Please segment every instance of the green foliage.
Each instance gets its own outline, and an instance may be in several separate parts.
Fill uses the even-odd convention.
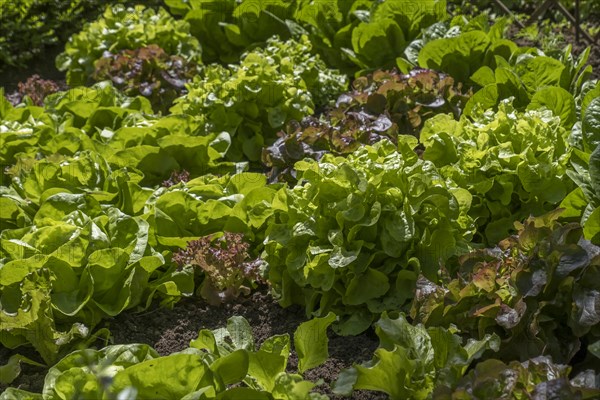
[[[288,334],[273,336],[265,340],[259,348],[255,348],[251,327],[243,317],[233,317],[228,320],[226,327],[213,330],[202,329],[187,349],[162,357],[147,344],[112,345],[99,350],[88,349],[75,351],[60,360],[48,372],[45,379],[42,395],[12,389],[0,395],[1,400],[43,398],[49,400],[79,397],[102,399],[126,398],[132,400],[141,399],[166,399],[201,400],[238,398],[268,400],[325,400],[329,397],[311,391],[323,381],[314,382],[304,380],[300,374],[285,372],[290,354],[290,338]],[[315,334],[324,335],[325,331],[321,329]],[[301,324],[299,331],[308,329]],[[300,355],[300,362],[304,362],[304,357]]]
[[[201,47],[197,40],[189,34],[189,24],[184,21],[177,21],[161,7],[158,11],[138,5],[134,8],[127,8],[121,5],[107,6],[102,18],[96,21],[86,24],[81,32],[71,37],[65,47],[65,51],[56,58],[56,65],[59,70],[66,71],[68,84],[72,86],[82,85],[88,82],[94,73],[96,61],[103,57],[105,52],[114,53],[128,49],[132,50],[152,44],[156,45],[163,49],[168,55],[179,56],[187,61],[200,63],[201,57]]]
[[[328,70],[320,57],[310,54],[311,44],[305,36],[298,41],[290,40],[283,42],[275,38],[268,40],[265,47],[245,54],[238,65],[232,65],[226,68],[218,65],[212,65],[205,68],[203,77],[187,85],[189,93],[178,100],[170,111],[198,116],[206,132],[215,132],[226,131],[232,136],[232,145],[227,154],[229,159],[237,161],[244,160],[259,161],[262,147],[271,144],[275,139],[275,133],[289,120],[299,120],[313,113],[316,106],[324,106],[347,87],[346,78],[334,70]]]
[[[99,84],[89,88],[78,88],[54,94],[45,99],[46,107],[27,106],[7,109],[0,123],[2,127],[0,161],[5,165],[15,164],[18,158],[38,158],[59,152],[65,155],[71,155],[78,151],[92,148],[88,135],[93,135],[101,132],[105,129],[116,129],[122,126],[127,117],[136,118],[152,112],[149,102],[142,98],[130,98],[121,94],[110,85]]]
[[[436,276],[439,262],[465,251],[472,234],[472,220],[466,215],[470,201],[469,193],[444,180],[430,162],[420,160],[411,149],[417,139],[402,136],[398,152],[389,141],[382,141],[372,146],[365,146],[344,158],[326,154],[320,162],[306,160],[296,163],[300,185],[281,191],[276,198],[281,210],[276,223],[271,223],[267,231],[265,253],[270,281],[283,306],[295,303],[305,306],[307,315],[321,316],[332,310],[342,319],[337,331],[347,334],[356,334],[368,328],[374,317],[383,311],[401,307],[410,299],[417,276],[421,271],[432,278]]]
[[[430,399],[434,389],[439,390],[454,385],[463,375],[473,360],[479,358],[487,350],[498,350],[501,340],[495,335],[487,335],[480,341],[470,340],[463,345],[463,340],[457,333],[456,329],[426,328],[419,324],[414,326],[410,324],[402,314],[395,318],[390,318],[385,312],[379,321],[375,323],[375,331],[380,341],[380,345],[371,361],[360,365],[355,364],[349,369],[342,371],[334,387],[335,394],[349,394],[354,389],[365,389],[385,392],[392,400],[413,399]]]
[[[58,153],[67,156],[75,155],[78,151],[89,150],[100,154],[114,169],[127,168],[135,174],[141,176],[143,185],[155,185],[169,178],[171,171],[185,169],[195,172],[196,176],[202,173],[236,171],[236,166],[230,163],[223,163],[222,158],[229,146],[230,139],[227,133],[199,135],[200,126],[192,117],[184,115],[154,116],[149,101],[142,97],[129,98],[116,90],[105,81],[90,88],[79,87],[47,97],[45,108],[31,106],[9,109],[1,123],[2,127],[0,161],[5,165],[16,164],[19,158],[23,164],[28,159],[42,158]],[[42,194],[29,191],[27,195],[36,200]],[[47,189],[53,185],[63,185],[60,180],[46,183]],[[52,174],[36,179],[43,185],[40,180],[48,180]]]
[[[316,49],[329,64],[348,72],[353,72],[357,70],[388,69],[394,65],[396,59],[414,39],[421,35],[421,30],[446,18],[446,0],[428,0],[415,3],[407,0],[399,0],[391,2],[366,1],[324,1],[320,2],[304,1],[300,2],[294,18],[310,33],[310,38]]]
[[[114,207],[101,208],[97,200],[84,194],[61,193],[55,189],[55,193],[46,198],[37,211],[29,227],[3,230],[0,253],[3,260],[3,271],[0,283],[3,311],[0,315],[3,330],[2,345],[11,348],[30,342],[48,363],[54,362],[62,345],[67,343],[77,336],[87,337],[90,331],[103,317],[116,315],[128,308],[149,306],[152,298],[165,288],[166,281],[172,284],[170,296],[189,294],[194,288],[182,278],[190,271],[177,272],[173,269],[156,274],[165,261],[162,255],[153,251],[148,244],[148,224],[143,218],[127,216]]]
[[[191,180],[184,184],[179,184],[167,189],[163,188],[157,189],[145,205],[147,217],[152,224],[152,234],[151,243],[155,246],[186,248],[188,242],[210,234],[225,232],[243,233],[250,243],[260,243],[264,238],[264,232],[269,221],[280,209],[276,198],[278,187],[266,187],[266,178],[260,174],[252,173],[240,173],[235,175],[213,176],[208,174]]]
[[[396,58],[414,38],[420,35],[420,30],[446,17],[446,0],[427,0],[416,3],[406,0],[388,3],[369,0],[351,1],[305,1],[291,2],[279,0],[266,2],[255,0],[245,0],[237,2],[230,0],[167,0],[167,4],[173,13],[184,16],[192,27],[192,32],[205,47],[204,62],[235,62],[242,52],[261,45],[274,35],[287,39],[307,33],[317,52],[331,66],[349,73],[362,69],[391,68]]]
[[[35,106],[5,107],[0,137],[2,162],[11,166],[3,177],[0,198],[2,231],[0,237],[2,320],[2,344],[9,348],[32,344],[47,363],[51,363],[77,341],[89,340],[91,331],[103,318],[116,315],[126,309],[145,309],[157,297],[165,307],[194,292],[194,267],[186,266],[180,269],[170,262],[171,252],[200,236],[225,231],[242,232],[255,241],[266,220],[275,212],[269,205],[276,189],[265,190],[266,178],[256,174],[241,174],[219,178],[207,174],[211,172],[236,172],[245,166],[220,162],[230,144],[228,134],[196,135],[200,126],[190,116],[153,117],[148,99],[126,97],[104,83],[91,88],[78,88],[48,96],[45,108]],[[174,171],[186,168],[195,178],[186,184],[183,180],[168,187],[156,187]]]
[[[57,60],[71,85],[101,82],[60,92],[54,83],[32,77],[9,102],[0,87],[0,343],[9,361],[0,367],[0,384],[14,383],[22,363],[38,364],[14,348],[30,346],[50,369],[41,395],[9,387],[0,399],[208,399],[325,400],[302,375],[328,360],[328,327],[342,335],[362,333],[374,325],[381,342],[371,361],[341,372],[334,391],[345,395],[355,389],[377,390],[397,399],[535,398],[597,398],[598,390],[596,365],[600,352],[600,85],[590,79],[589,48],[575,58],[569,45],[562,51],[519,47],[504,36],[509,20],[488,15],[446,17],[446,1],[165,0],[173,14],[140,6],[129,8],[114,0],[100,18],[72,37]],[[292,346],[289,335],[276,335],[255,346],[250,325],[242,317],[232,317],[224,329],[202,330],[186,350],[162,357],[146,345],[109,346],[101,350],[85,349],[111,333],[98,327],[105,318],[147,309],[153,304],[168,307],[196,293],[215,306],[242,296],[264,282],[283,307],[299,304],[311,320],[300,325],[293,336],[299,374],[287,368]],[[76,19],[76,30],[100,8],[97,0],[58,1],[50,11],[48,0],[2,2],[0,61],[15,66],[55,40],[72,35],[65,13]],[[484,248],[509,234],[515,220],[527,220],[495,248]],[[352,91],[346,92],[348,74],[356,77]]]
[[[334,314],[330,312],[325,317],[319,318],[313,318],[312,320],[302,323],[297,329],[294,335],[294,344],[299,360],[298,370],[302,373],[305,371],[318,366],[325,362],[329,358],[328,349],[328,338],[326,333],[327,329],[337,318]]]
[[[280,137],[274,144],[263,151],[263,163],[272,168],[269,179],[295,182],[293,164],[307,157],[318,159],[325,153],[329,152],[339,155],[351,153],[364,144],[372,144],[386,138],[396,143],[398,135],[418,135],[425,121],[439,113],[452,113],[457,119],[469,96],[461,94],[460,87],[455,88],[451,77],[429,70],[413,70],[410,74],[404,75],[394,71],[389,72],[378,71],[369,76],[357,78],[353,83],[353,91],[342,94],[338,99],[335,108],[329,109],[318,117],[313,116],[303,119],[300,124],[289,124],[287,131],[280,133]]]
[[[480,30],[471,30],[454,37],[437,39],[427,42],[418,54],[418,62],[421,67],[434,69],[446,72],[460,82],[469,83],[469,79],[481,66],[486,65],[492,67],[496,66],[495,56],[500,56],[507,60],[517,49],[516,44],[498,37],[491,36],[491,33]]]
[[[241,231],[253,240],[258,233],[264,231],[263,226],[275,211],[270,203],[277,190],[264,188],[267,179],[257,174],[242,174],[218,178],[207,175],[189,182],[154,190],[142,186],[141,177],[126,169],[112,170],[107,162],[97,153],[81,152],[72,158],[41,160],[28,169],[20,169],[11,190],[6,190],[1,197],[3,223],[16,228],[2,230],[0,252],[3,264],[0,288],[4,310],[2,314],[2,344],[10,348],[30,342],[49,364],[54,361],[60,349],[79,336],[86,338],[93,327],[103,318],[116,315],[129,308],[146,309],[154,297],[160,297],[164,306],[171,305],[183,296],[191,296],[194,291],[195,263],[200,262],[198,257],[180,268],[169,262],[170,251],[200,236],[223,231]],[[207,281],[200,289],[202,294],[211,299],[222,290],[239,290],[229,282],[220,282],[220,278],[239,278],[235,275],[215,276],[208,267],[204,272]],[[35,299],[37,306],[31,307],[31,299]],[[252,274],[244,273],[244,282]],[[47,331],[46,335],[36,334],[41,330]],[[241,266],[255,268],[254,263]],[[249,249],[241,244],[239,250]]]
[[[184,16],[184,20],[190,23],[192,33],[203,45],[203,60],[207,63],[219,62],[226,63],[238,62],[241,54],[256,47],[260,47],[271,37],[278,36],[284,39],[290,39],[292,27],[287,20],[291,19],[296,7],[294,2],[278,0],[270,1],[248,0],[237,1],[231,0],[166,0],[165,2],[173,14]]]
[[[579,114],[579,120],[573,127],[570,138],[571,144],[575,147],[571,161],[572,168],[566,172],[577,186],[562,202],[560,206],[566,208],[565,217],[578,220],[584,229],[584,237],[595,244],[600,245],[600,83],[591,81],[583,87],[581,93],[576,99],[576,104]]]
[[[565,218],[577,218],[584,229],[584,237],[595,244],[600,246],[600,144],[593,153],[588,154],[575,149],[571,162],[574,169],[567,171],[568,176],[573,180],[578,187],[574,190],[562,201],[561,206],[566,208]]]
[[[478,109],[496,108],[502,100],[514,97],[514,104],[517,109],[535,109],[545,106],[561,117],[563,125],[569,130],[576,121],[574,97],[580,91],[583,84],[591,75],[591,66],[586,65],[589,55],[589,49],[585,51],[576,59],[571,55],[571,46],[567,46],[560,59],[545,56],[539,49],[519,47],[513,42],[503,38],[500,31],[505,23],[499,22],[488,31],[478,30],[465,30],[459,36],[441,38],[427,42],[418,54],[418,62],[421,67],[430,68],[449,73],[456,81],[475,87],[477,90],[465,108],[465,114],[470,115]]]
[[[39,56],[47,48],[65,42],[71,34],[78,31],[89,17],[95,18],[106,5],[106,1],[98,0],[23,0],[15,1],[5,0],[0,3],[0,72],[4,72],[6,68],[15,67],[24,67],[28,61]],[[130,4],[132,0],[110,0],[112,4],[121,3]],[[154,6],[161,2],[157,0],[146,1],[147,6]]]
[[[421,133],[421,141],[425,146],[424,159],[432,161],[439,169],[442,175],[456,182],[458,186],[469,190],[473,197],[470,215],[477,220],[481,242],[493,244],[507,236],[514,220],[523,220],[531,214],[540,215],[555,208],[572,188],[572,184],[565,179],[571,150],[567,143],[568,132],[560,126],[560,119],[553,116],[551,112],[538,110],[519,113],[509,102],[501,102],[497,112],[489,111],[474,116],[474,122],[464,117],[458,122],[449,116],[439,115],[428,121]]]
[[[429,326],[448,326],[455,324],[473,337],[480,338],[487,333],[496,333],[503,339],[499,355],[506,360],[525,360],[544,354],[561,363],[569,363],[584,343],[591,343],[599,337],[600,310],[596,305],[600,299],[600,259],[599,255],[600,248],[582,240],[582,229],[576,224],[561,225],[557,221],[560,214],[559,210],[541,217],[527,219],[522,225],[517,223],[518,234],[505,239],[495,248],[479,250],[464,256],[455,264],[450,263],[445,266],[454,278],[437,285],[424,279],[419,280],[417,294],[411,314],[414,319]]]
[[[584,371],[571,379],[570,374],[571,368],[565,365],[555,364],[549,357],[541,356],[521,363],[514,361],[507,364],[495,359],[486,360],[480,363],[463,378],[453,390],[439,390],[433,395],[433,400],[443,400],[466,399],[480,400],[494,398],[521,398],[547,396],[564,399],[593,399],[600,396],[600,389],[593,370]]]
[[[169,55],[157,45],[151,45],[133,50],[122,50],[115,54],[105,55],[95,63],[95,71],[92,78],[97,81],[111,80],[113,84],[127,95],[132,96],[142,95],[150,99],[154,110],[166,114],[175,99],[184,93],[185,85],[194,75],[197,71],[196,66],[179,56]]]

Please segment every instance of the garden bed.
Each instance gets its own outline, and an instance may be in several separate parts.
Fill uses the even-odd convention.
[[[27,69],[8,71],[0,84],[10,92],[0,102],[0,194],[0,289],[2,400],[46,400],[82,398],[319,400],[370,399],[523,398],[553,389],[566,398],[595,399],[600,393],[600,307],[600,82],[599,47],[586,54],[584,42],[575,44],[572,30],[549,19],[522,32],[487,14],[448,15],[445,0],[424,1],[422,9],[391,1],[359,1],[348,9],[341,3],[279,2],[254,10],[255,1],[210,0],[217,15],[194,9],[196,2],[170,0],[164,8],[111,6],[65,44],[64,53],[51,46]]]

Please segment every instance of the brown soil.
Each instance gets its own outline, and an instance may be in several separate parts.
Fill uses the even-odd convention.
[[[291,339],[298,325],[306,320],[302,309],[295,306],[284,309],[273,300],[266,290],[262,290],[237,304],[230,304],[219,307],[210,306],[200,298],[185,299],[178,303],[172,310],[161,308],[142,313],[125,313],[105,322],[112,334],[112,344],[146,343],[155,348],[159,354],[166,355],[188,348],[191,340],[195,339],[200,329],[213,329],[224,327],[231,316],[237,315],[246,318],[252,327],[255,339],[255,345],[259,346],[268,337],[278,334],[289,334]],[[315,381],[322,379],[325,383],[316,389],[320,392],[328,395],[333,399],[346,399],[348,398],[332,395],[330,386],[335,380],[342,369],[350,367],[354,363],[361,363],[371,359],[374,351],[378,345],[378,340],[372,331],[353,337],[340,337],[329,331],[329,358],[323,365],[308,371],[304,375],[305,379]],[[40,368],[23,366],[23,373],[11,386],[39,393],[42,389],[45,372]],[[350,399],[366,400],[387,399],[386,394],[370,391],[355,391]],[[288,372],[297,372],[297,355],[293,350],[288,363]],[[9,358],[4,348],[0,353],[0,359]]]
[[[266,291],[259,291],[241,303],[214,307],[197,298],[183,300],[173,310],[157,309],[147,314],[123,314],[108,322],[108,326],[112,333],[115,344],[140,342],[152,345],[162,356],[187,348],[191,340],[195,339],[200,329],[215,329],[226,325],[227,319],[235,315],[245,317],[252,327],[257,348],[266,339],[277,334],[289,334],[291,339],[298,325],[307,320],[301,307],[294,306],[284,309],[276,303]],[[351,366],[353,362],[360,363],[371,359],[374,351],[378,345],[378,339],[371,331],[356,337],[340,337],[329,331],[329,358],[326,363],[305,373],[305,378],[314,381],[321,379],[326,383],[319,387],[319,392],[330,395],[333,400],[341,397],[333,396],[330,390],[330,384],[334,382],[341,370]],[[352,399],[383,399],[387,397],[374,392],[358,391],[353,394]],[[288,372],[297,372],[297,355],[292,351],[288,365]]]

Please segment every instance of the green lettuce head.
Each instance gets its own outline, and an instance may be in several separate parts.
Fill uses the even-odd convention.
[[[327,154],[319,162],[307,159],[296,164],[300,184],[291,189],[282,189],[278,201],[283,212],[267,232],[265,253],[269,268],[269,278],[284,307],[293,303],[305,305],[307,314],[321,315],[331,310],[341,316],[340,333],[355,334],[368,328],[376,315],[386,310],[401,308],[412,295],[417,276],[421,272],[435,279],[440,262],[467,250],[473,231],[473,221],[467,214],[471,197],[468,192],[443,179],[431,162],[421,160],[413,150],[416,138],[400,136],[398,150],[390,141],[382,141],[372,146],[365,146],[345,158]]]

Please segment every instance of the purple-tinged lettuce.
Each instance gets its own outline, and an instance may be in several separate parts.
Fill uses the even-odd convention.
[[[464,332],[476,338],[488,333],[496,333],[503,339],[500,356],[506,359],[518,359],[523,360],[543,354],[551,356],[556,362],[569,363],[586,342],[592,342],[600,337],[600,249],[582,238],[582,228],[577,224],[562,225],[557,221],[561,212],[557,211],[540,217],[531,217],[522,224],[517,222],[518,234],[504,240],[495,248],[478,250],[470,254],[460,257],[457,264],[447,263],[446,268],[454,279],[446,279],[444,283],[435,284],[424,278],[419,279],[411,316],[417,321],[429,326],[449,326],[455,323]]]
[[[204,276],[199,292],[203,298],[213,305],[229,302],[242,295],[250,295],[251,288],[264,281],[260,269],[262,263],[260,259],[251,259],[248,251],[250,247],[249,243],[245,242],[243,234],[226,232],[221,236],[211,235],[189,242],[187,248],[178,252],[173,256],[173,260],[180,266],[192,266],[198,268]]]
[[[373,144],[383,139],[389,139],[396,144],[398,135],[412,135],[418,137],[425,121],[440,113],[451,113],[456,119],[460,116],[462,108],[470,96],[462,93],[460,85],[455,86],[452,77],[430,70],[417,69],[408,74],[401,74],[396,71],[378,71],[370,75],[358,78],[353,83],[353,90],[342,94],[338,99],[335,107],[327,110],[319,116],[308,116],[301,121],[288,124],[286,131],[279,133],[280,138],[272,145],[263,150],[262,162],[270,168],[271,180],[279,180],[294,181],[293,164],[307,157],[319,160],[324,153],[329,152],[338,155],[349,154],[365,144]]]

